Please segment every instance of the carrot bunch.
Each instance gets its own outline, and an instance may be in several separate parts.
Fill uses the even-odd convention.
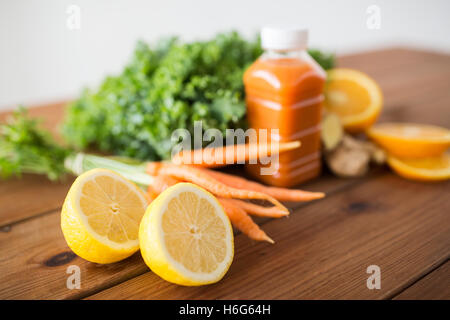
[[[288,201],[303,202],[323,198],[324,193],[274,187],[270,187],[239,177],[209,169],[214,166],[210,162],[198,163],[194,165],[176,164],[169,162],[151,162],[147,164],[146,172],[154,178],[148,189],[149,197],[154,198],[167,188],[179,182],[188,182],[196,184],[214,194],[223,207],[231,222],[235,227],[252,239],[259,241],[275,242],[253,221],[250,215],[265,217],[279,218],[289,215],[289,210],[279,201]],[[251,149],[255,152],[243,153],[245,160],[260,157],[261,146]],[[265,206],[253,203],[246,200],[261,200],[271,203],[273,206]],[[290,143],[291,145],[280,147],[280,152],[298,147],[299,143]],[[204,156],[204,149],[192,151],[187,159],[192,159],[194,155],[200,153]],[[226,156],[225,150],[216,150],[216,159],[218,154]],[[241,160],[237,157],[233,156],[234,161]],[[176,160],[179,163],[181,157]]]

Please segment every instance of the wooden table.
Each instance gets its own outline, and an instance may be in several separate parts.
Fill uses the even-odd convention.
[[[100,265],[88,262],[76,256],[66,245],[60,227],[60,208],[71,182],[52,183],[39,176],[26,176],[0,183],[0,299],[7,299],[239,299],[371,299],[450,298],[450,181],[438,183],[422,183],[405,180],[393,174],[386,168],[373,169],[367,177],[356,179],[340,179],[328,174],[303,186],[304,189],[326,191],[326,199],[306,204],[290,204],[293,214],[288,218],[257,221],[277,243],[257,243],[238,233],[235,238],[235,259],[225,278],[217,284],[200,287],[181,287],[162,280],[147,268],[139,253],[124,261],[108,265]],[[339,65],[358,69],[368,73],[379,82],[385,97],[385,107],[380,120],[413,121],[450,127],[450,56],[435,53],[397,48],[343,57],[339,61]],[[45,117],[48,128],[55,129],[62,116],[63,104],[57,103],[32,109],[31,114]],[[369,275],[366,271],[369,265],[378,265],[381,271],[381,289],[369,290],[365,284]],[[67,269],[72,264],[81,269],[81,289],[67,289],[66,284],[68,276]]]

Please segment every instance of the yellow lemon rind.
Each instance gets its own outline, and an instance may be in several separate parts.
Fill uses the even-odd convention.
[[[112,176],[116,179],[121,179],[121,181],[136,189],[140,197],[146,199],[142,191],[134,184],[113,171],[106,169],[94,169],[81,175],[75,180],[65,199],[61,213],[61,229],[68,245],[77,255],[88,261],[103,264],[116,262],[124,259],[130,256],[139,250],[139,239],[129,240],[124,243],[116,243],[103,236],[98,235],[90,226],[78,203],[79,201],[82,186],[88,180],[104,174]]]
[[[170,187],[154,200],[147,209],[141,222],[139,234],[141,254],[145,262],[153,272],[167,281],[184,286],[196,286],[214,283],[222,279],[228,270],[232,262],[234,254],[233,234],[231,224],[223,209],[215,197],[210,193],[191,183],[179,183],[174,186]],[[217,212],[221,212],[221,217],[227,230],[228,243],[230,244],[227,255],[228,259],[224,260],[215,273],[211,274],[205,274],[195,273],[187,269],[172,258],[165,248],[162,227],[162,214],[166,211],[169,201],[178,194],[186,190],[191,191],[202,197],[206,195],[214,206]]]

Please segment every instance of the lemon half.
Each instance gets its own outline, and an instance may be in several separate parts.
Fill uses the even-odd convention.
[[[144,260],[153,272],[169,282],[189,286],[203,285],[217,282],[223,277],[231,265],[234,255],[233,234],[231,224],[222,207],[214,196],[205,190],[191,183],[179,183],[167,189],[156,198],[147,209],[140,226],[139,235],[141,251]]]
[[[67,243],[76,254],[89,261],[99,263],[112,263],[126,258],[136,252],[139,248],[139,241],[138,236],[139,224],[148,204],[145,194],[133,183],[113,171],[105,169],[94,169],[84,173],[77,178],[71,187],[65,199],[61,214],[61,227]]]

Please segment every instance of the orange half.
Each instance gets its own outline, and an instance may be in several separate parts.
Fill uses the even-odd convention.
[[[437,157],[443,154],[450,146],[450,130],[441,127],[429,125],[409,123],[382,123],[374,126],[367,131],[368,136],[378,144],[390,154],[397,157],[408,158],[416,158]]]
[[[450,179],[450,154],[445,154],[438,157],[425,158],[419,159],[409,159],[399,158],[392,156],[388,156],[388,164],[397,174],[408,179],[423,181],[441,181]]]
[[[379,87],[375,81],[367,75],[359,71],[345,68],[336,68],[328,71],[328,79],[325,88],[325,109],[338,115],[342,122],[344,129],[352,133],[362,132],[371,126],[377,119],[381,111],[383,103],[383,96]]]

